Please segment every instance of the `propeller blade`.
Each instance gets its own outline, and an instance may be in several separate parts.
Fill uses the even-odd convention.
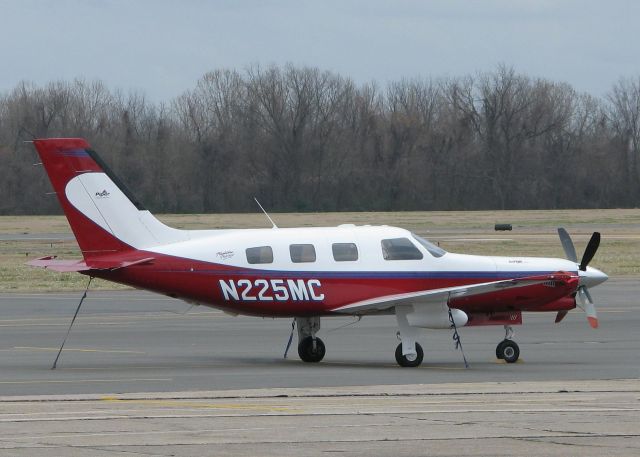
[[[568,313],[568,311],[564,310],[562,311],[558,311],[558,312],[555,319],[555,323],[557,323],[561,322]]]
[[[579,286],[577,293],[577,299],[576,304],[586,313],[587,317],[589,323],[592,328],[598,328],[599,325],[594,303],[587,288],[583,286]]]
[[[601,237],[599,232],[594,232],[586,248],[581,261],[579,269],[582,271],[586,271],[587,266],[594,256],[599,246]]]
[[[577,263],[577,257],[575,248],[571,238],[567,231],[563,228],[558,228],[558,233],[567,259],[576,263]]]

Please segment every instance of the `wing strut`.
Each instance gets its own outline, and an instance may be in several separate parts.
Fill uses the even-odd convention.
[[[93,278],[94,277],[90,276],[87,286],[82,297],[81,298],[72,320],[69,327],[66,335],[62,343],[58,353],[51,369],[55,371],[57,364],[58,360],[62,352],[64,346],[69,335],[72,327],[79,312],[81,306],[85,298],[86,298],[89,287]]]

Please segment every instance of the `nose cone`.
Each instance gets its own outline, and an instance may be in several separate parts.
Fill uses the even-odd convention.
[[[580,280],[579,283],[581,286],[592,287],[596,286],[604,282],[608,279],[608,275],[601,271],[595,268],[591,267],[587,267],[585,271],[579,271]]]

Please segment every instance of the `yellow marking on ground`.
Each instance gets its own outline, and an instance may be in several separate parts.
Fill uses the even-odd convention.
[[[104,397],[100,400],[110,403],[115,403],[134,404],[149,405],[173,408],[217,409],[226,410],[224,409],[239,410],[249,410],[275,412],[303,412],[299,409],[296,409],[281,405],[275,405],[271,406],[262,404],[245,404],[223,403],[205,403],[191,402],[179,400],[145,400],[123,399],[115,397]]]
[[[330,362],[326,362],[325,365],[336,365],[353,366],[357,366],[372,367],[371,363],[363,362],[346,362],[332,361]],[[465,370],[465,367],[449,367],[428,365],[424,365],[424,364],[417,367],[414,367],[414,369],[424,369],[447,370]],[[375,365],[376,367],[381,368],[395,368],[399,367],[395,364],[387,364],[385,365]],[[294,359],[290,359],[292,363],[298,362]]]
[[[415,367],[418,368],[432,370],[443,370],[445,371],[450,370],[454,370],[463,371],[467,369],[463,366],[457,367],[446,367],[436,366],[426,365],[422,365],[419,367]],[[390,365],[393,367],[398,367],[395,365]]]
[[[124,295],[120,296],[116,295],[110,296],[93,296],[89,295],[86,300],[97,301],[111,301],[115,300],[128,301],[162,301],[175,302],[176,299],[169,298],[165,298],[161,296],[153,297],[138,297],[134,295]],[[0,298],[9,298],[22,299],[36,297],[46,297],[50,301],[60,301],[72,299],[77,299],[78,295],[75,294],[41,293],[17,294],[5,293],[0,294]]]
[[[168,311],[164,313],[134,314],[127,315],[109,314],[80,316],[84,325],[102,325],[106,324],[115,325],[117,322],[107,322],[101,321],[101,319],[114,320],[126,320],[132,323],[139,320],[169,320],[178,317],[199,317],[205,315],[210,315],[216,317],[230,317],[219,311],[191,313],[176,313]],[[68,325],[69,317],[38,317],[36,318],[4,319],[0,319],[0,327],[16,327],[33,326],[56,325]]]
[[[507,364],[507,362],[503,359],[492,359],[492,362],[498,364]],[[524,363],[524,359],[520,358],[515,362],[517,364]]]
[[[0,384],[47,384],[84,383],[100,383],[123,382],[169,382],[173,381],[173,378],[123,378],[117,379],[86,379],[64,380],[27,380],[5,381],[0,381]]]
[[[96,349],[64,348],[65,352],[84,352],[107,353],[120,353],[141,354],[145,354],[147,353],[142,351],[122,350],[116,350]],[[23,350],[28,350],[51,351],[59,351],[59,347],[24,347],[14,347],[14,349]]]

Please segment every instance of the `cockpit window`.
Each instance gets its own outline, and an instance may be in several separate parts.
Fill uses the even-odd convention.
[[[433,256],[438,258],[443,256],[446,252],[445,250],[423,238],[417,235],[412,233],[413,238],[417,241]]]
[[[418,260],[423,258],[423,255],[417,247],[407,238],[397,238],[393,239],[387,239],[381,241],[383,256],[385,260]]]

